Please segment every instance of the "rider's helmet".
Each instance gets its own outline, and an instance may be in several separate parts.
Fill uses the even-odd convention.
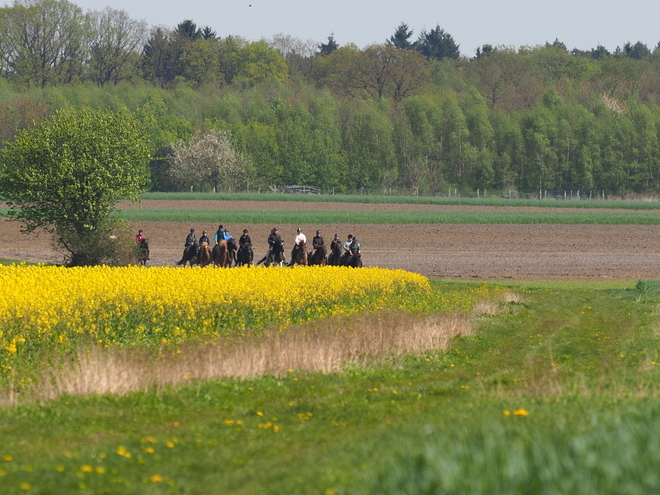
[[[358,242],[358,238],[357,237],[353,237],[353,242]]]
[[[339,234],[337,233],[335,233],[334,237],[337,238],[339,238]]]
[[[223,229],[223,225],[219,225],[218,230],[222,230]]]
[[[248,231],[249,230],[245,229],[243,231],[244,234],[248,233]]]
[[[321,234],[321,230],[317,230],[316,232],[317,236],[319,234]]]
[[[299,233],[303,231],[302,230],[301,228],[297,228],[297,232]]]

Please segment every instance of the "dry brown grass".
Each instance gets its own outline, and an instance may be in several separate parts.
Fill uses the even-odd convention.
[[[478,301],[475,305],[472,312],[476,315],[493,315],[500,314],[505,306],[511,303],[521,303],[523,300],[522,296],[516,292],[507,291],[492,299]]]
[[[471,334],[470,318],[461,315],[421,317],[402,313],[381,313],[334,319],[291,327],[282,331],[273,330],[263,336],[234,339],[222,339],[209,344],[192,343],[175,352],[157,354],[143,350],[90,348],[81,351],[76,359],[56,366],[35,387],[33,400],[48,400],[62,395],[121,394],[186,383],[192,379],[205,379],[225,377],[241,378],[283,374],[292,369],[326,373],[339,372],[347,365],[363,365],[374,361],[395,360],[404,355],[446,349],[454,336]]]

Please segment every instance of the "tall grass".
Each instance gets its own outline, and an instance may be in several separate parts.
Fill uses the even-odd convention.
[[[405,313],[386,313],[337,318],[317,323],[295,326],[283,331],[272,330],[259,337],[252,335],[236,338],[221,338],[211,343],[190,342],[174,352],[158,352],[146,349],[105,349],[97,347],[83,349],[75,357],[59,363],[52,363],[39,382],[33,386],[33,392],[28,400],[39,401],[66,395],[121,394],[186,383],[190,380],[259,377],[266,375],[282,376],[294,369],[330,373],[341,372],[346,365],[365,366],[372,362],[386,360],[392,363],[403,355],[445,350],[456,335],[470,335],[472,326],[467,314],[422,316]],[[488,311],[498,308],[497,301],[489,302]],[[0,403],[9,403],[14,398],[6,396]],[[477,309],[481,312],[486,311],[484,302]]]

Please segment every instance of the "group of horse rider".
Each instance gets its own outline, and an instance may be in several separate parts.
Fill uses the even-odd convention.
[[[351,256],[361,256],[361,247],[357,238],[349,234],[347,240],[343,242],[339,239],[339,234],[335,234],[333,239],[330,244],[330,256],[328,259],[328,264],[340,264],[341,259],[346,259]],[[267,266],[275,262],[277,252],[284,253],[283,241],[278,228],[274,227],[268,237],[268,250],[263,261]],[[307,238],[301,228],[297,228],[291,255],[291,265],[296,261],[307,243]],[[317,230],[315,235],[312,240],[312,246],[313,250],[308,254],[308,259],[314,259],[317,252],[322,251],[324,259],[327,252],[324,239],[321,230]]]
[[[186,238],[184,245],[184,253],[181,260],[177,264],[179,265],[184,264],[187,254],[194,250],[194,255],[198,257],[203,246],[210,246],[211,240],[206,230],[202,231],[201,237],[197,241],[195,229],[192,228]],[[214,235],[213,240],[216,245],[225,242],[227,246],[235,246],[235,239],[223,225],[219,225],[217,230]],[[251,245],[251,239],[248,234],[248,230],[244,228],[242,236],[238,239],[238,248],[248,250],[251,255],[252,250]]]
[[[307,257],[311,260],[318,254],[321,258],[329,264],[345,264],[350,257],[359,258],[361,254],[361,246],[357,238],[350,233],[343,243],[336,232],[329,248],[329,256],[325,257],[328,252],[321,230],[316,230],[316,234],[312,240],[312,250]],[[223,225],[219,225],[213,239],[216,245],[222,242],[234,249],[243,250],[250,254],[247,258],[250,264],[253,257],[252,242],[247,229],[244,230],[236,245],[235,239]],[[267,240],[268,248],[266,255],[258,264],[265,262],[266,266],[279,262],[284,262],[284,243],[277,227],[271,230]],[[202,231],[202,235],[197,239],[195,229],[191,228],[185,240],[183,257],[177,264],[181,266],[190,255],[199,256],[202,246],[210,246],[211,240],[206,230]],[[291,255],[291,264],[294,264],[307,245],[307,238],[301,228],[297,228]],[[141,228],[135,238],[135,242],[139,245],[147,238]]]

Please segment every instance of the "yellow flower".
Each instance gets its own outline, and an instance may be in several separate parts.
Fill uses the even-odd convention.
[[[154,483],[158,483],[163,481],[163,477],[157,473],[150,478],[150,481]]]
[[[517,416],[528,416],[529,414],[530,413],[526,410],[522,408],[515,410],[513,414]]]
[[[509,410],[504,410],[503,413],[504,415],[509,416],[511,415],[511,411]]]
[[[90,465],[84,465],[81,467],[81,471],[86,473],[93,472],[93,467]]]
[[[30,483],[25,482],[20,484],[20,489],[25,490],[30,490],[32,487]]]
[[[3,456],[3,460],[9,462],[13,460],[13,456],[7,454]]]

